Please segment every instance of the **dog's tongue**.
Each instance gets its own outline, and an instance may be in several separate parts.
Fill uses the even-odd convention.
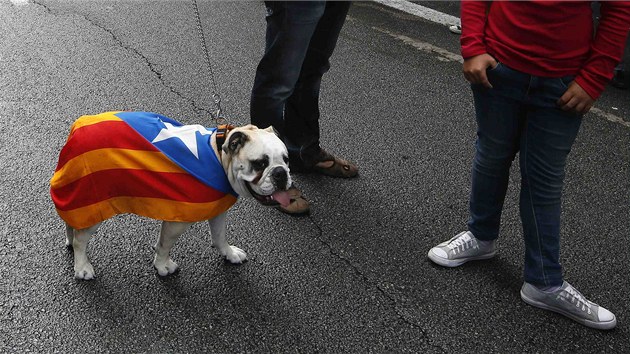
[[[287,207],[290,203],[290,197],[287,191],[277,191],[272,194],[272,198],[279,203],[284,207]]]

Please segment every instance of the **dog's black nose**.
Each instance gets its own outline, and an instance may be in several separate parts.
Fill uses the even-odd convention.
[[[288,180],[288,175],[285,169],[281,167],[274,167],[270,173],[273,183],[277,188],[284,190],[286,187]]]

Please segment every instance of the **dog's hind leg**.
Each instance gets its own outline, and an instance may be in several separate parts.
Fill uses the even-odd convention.
[[[66,223],[65,225],[66,227],[66,241],[65,245],[70,248],[72,245],[74,237],[74,230],[70,225]]]
[[[76,279],[89,280],[94,278],[94,270],[88,259],[86,251],[88,243],[91,237],[97,230],[101,223],[99,223],[88,228],[79,230],[74,230],[73,235],[72,244],[74,256],[74,265],[75,277]]]
[[[229,245],[226,239],[226,220],[227,212],[225,212],[212,219],[208,220],[210,226],[213,246],[217,248],[221,255],[225,257],[229,262],[239,264],[247,259],[246,253],[244,251],[237,247]]]
[[[178,265],[170,258],[170,251],[177,240],[192,223],[174,222],[163,221],[160,234],[155,246],[155,255],[153,264],[160,276],[165,276],[173,273],[178,269]]]

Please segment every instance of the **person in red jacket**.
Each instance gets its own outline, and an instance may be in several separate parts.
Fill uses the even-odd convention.
[[[564,279],[559,259],[561,198],[566,160],[580,127],[582,116],[588,112],[604,89],[621,57],[630,22],[630,1],[601,2],[601,17],[598,27],[594,32],[590,2],[546,1],[463,1],[461,7],[463,72],[473,91],[477,124],[476,152],[473,163],[468,229],[431,249],[427,256],[441,266],[455,267],[471,260],[489,259],[495,255],[495,241],[498,237],[502,209],[508,184],[509,172],[513,160],[518,152],[521,175],[520,209],[525,245],[524,283],[521,289],[521,298],[530,305],[557,312],[587,326],[600,329],[610,329],[616,327],[616,317],[612,312],[590,301]]]

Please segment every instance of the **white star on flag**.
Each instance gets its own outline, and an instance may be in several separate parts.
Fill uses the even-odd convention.
[[[166,128],[162,128],[158,135],[153,139],[152,143],[158,142],[172,138],[176,138],[180,139],[196,158],[199,159],[198,154],[196,132],[198,132],[202,135],[209,135],[213,133],[200,125],[195,125],[175,126],[167,122],[163,122]]]

